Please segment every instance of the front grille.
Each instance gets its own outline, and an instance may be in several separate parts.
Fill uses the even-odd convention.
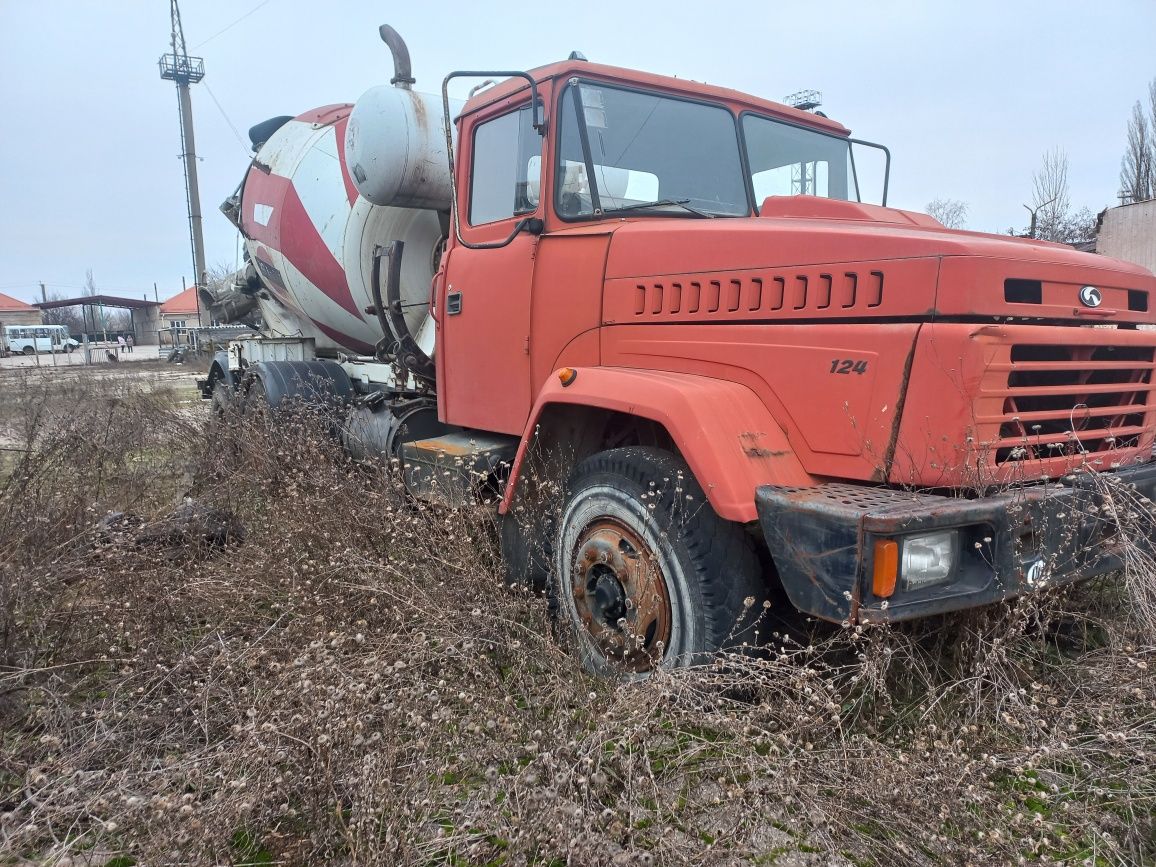
[[[995,360],[981,390],[987,398],[1002,397],[1002,413],[988,421],[999,423],[997,438],[991,443],[996,465],[1076,456],[1084,460],[1151,444],[1151,430],[1156,402],[1152,393],[1155,348],[1150,346],[1098,344],[1073,345],[1013,343],[1006,361]]]

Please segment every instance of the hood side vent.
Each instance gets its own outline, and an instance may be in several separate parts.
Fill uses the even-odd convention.
[[[830,273],[826,270],[809,273],[760,273],[736,277],[728,275],[702,275],[705,279],[643,282],[635,282],[632,310],[634,318],[665,319],[672,317],[691,320],[712,319],[759,318],[761,313],[772,316],[779,312],[836,314],[840,311],[877,308],[883,304],[884,273],[880,271]]]

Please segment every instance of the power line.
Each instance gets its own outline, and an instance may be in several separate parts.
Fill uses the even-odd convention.
[[[28,281],[24,283],[0,284],[0,290],[13,289],[23,289],[35,295],[39,293],[39,281]],[[153,293],[153,287],[134,287],[115,285],[105,294],[113,294],[126,292],[139,293]],[[63,284],[44,281],[46,287],[51,290],[65,289],[82,292],[87,291],[88,287],[71,284]]]
[[[250,16],[272,0],[264,0],[244,14],[225,27],[213,34],[205,40],[193,47],[193,50],[197,50],[206,44],[229,30],[236,25]]]
[[[223,118],[233,133],[246,156],[249,156],[249,149],[241,135],[227,114],[211,89],[207,83],[202,82],[205,89],[208,93]]]
[[[38,286],[41,281],[32,280],[19,283],[0,284],[0,289],[31,288]],[[46,286],[57,288],[82,289],[86,287],[69,284],[63,284],[44,281]]]

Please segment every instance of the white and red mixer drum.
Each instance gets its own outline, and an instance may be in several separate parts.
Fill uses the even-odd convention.
[[[314,336],[319,350],[339,349],[369,355],[383,333],[376,315],[364,312],[372,303],[373,250],[397,239],[406,243],[400,281],[408,328],[431,355],[433,330],[427,314],[431,281],[443,233],[438,211],[449,211],[450,183],[439,98],[398,87],[374,87],[355,104],[332,105],[310,111],[285,122],[261,144],[240,191],[240,219],[247,249],[263,283],[279,304],[261,303],[266,329],[278,336]]]

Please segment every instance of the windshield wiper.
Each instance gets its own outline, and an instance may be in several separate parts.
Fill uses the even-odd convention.
[[[655,201],[626,205],[610,208],[604,208],[602,214],[619,213],[650,209],[666,206],[677,206],[690,213],[702,218],[713,218],[717,215],[700,210],[689,205],[689,199],[663,199]]]

